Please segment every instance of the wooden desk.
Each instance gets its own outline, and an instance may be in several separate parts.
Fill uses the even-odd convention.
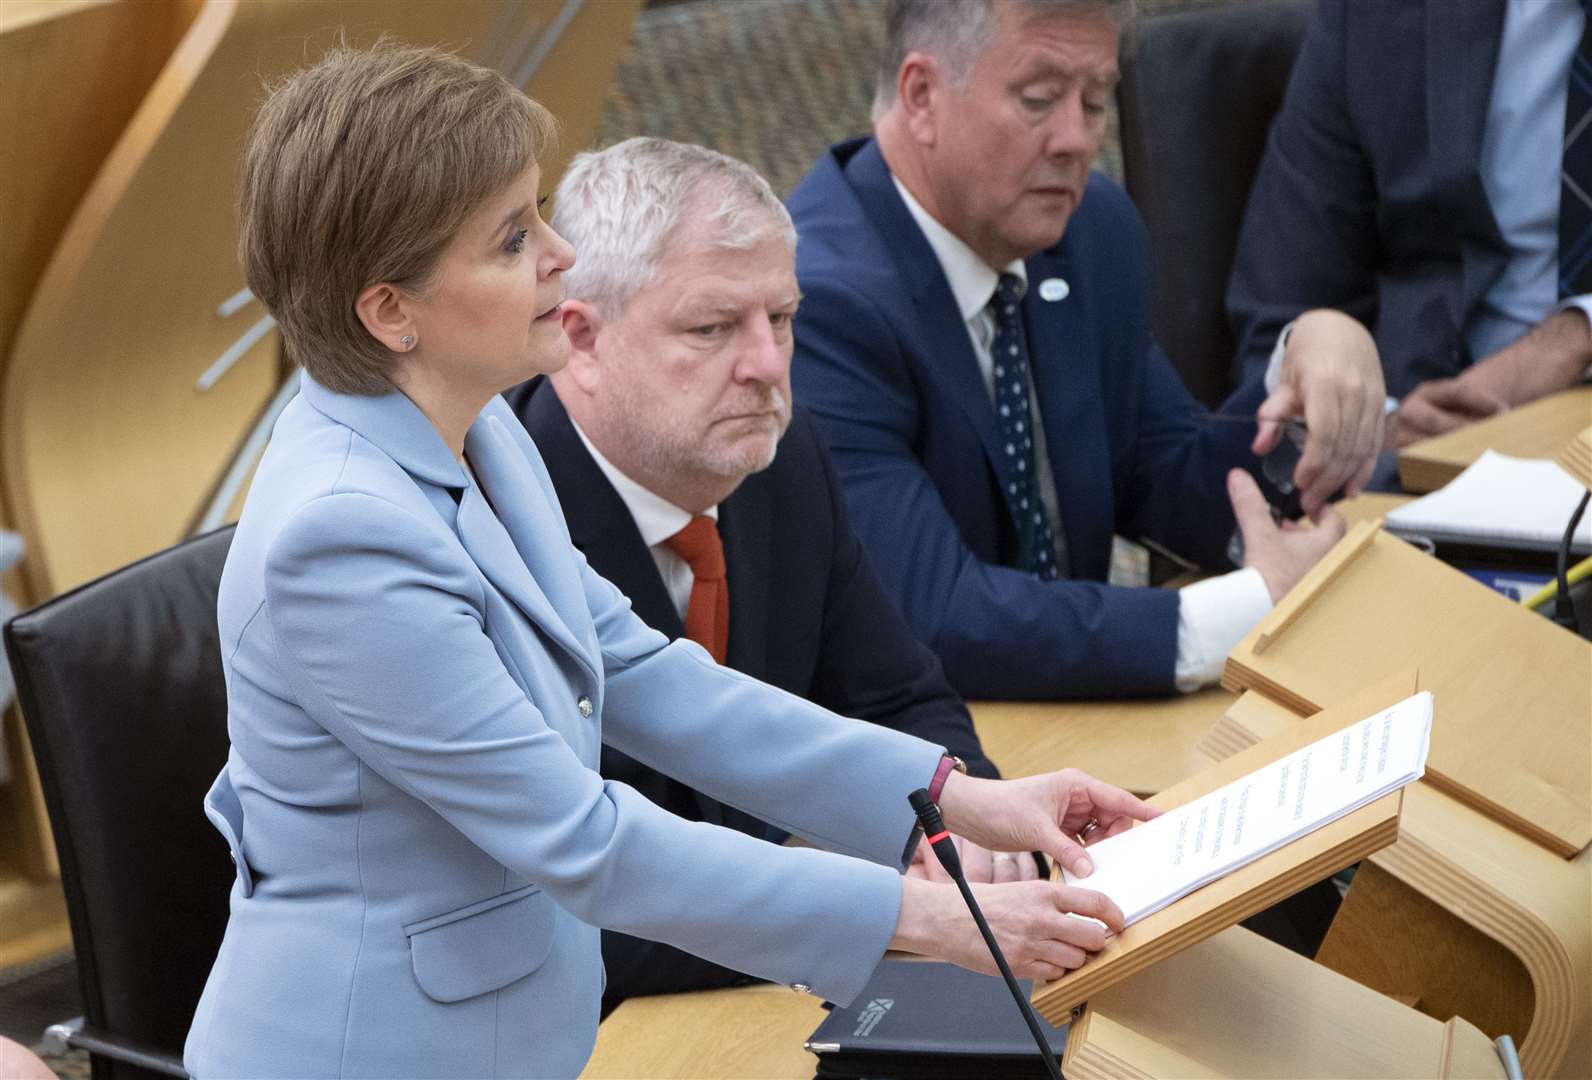
[[[685,1080],[689,1078],[759,1078],[805,1080],[813,1076],[817,1061],[802,1045],[826,1014],[817,998],[768,984],[742,988],[629,999],[600,1026],[592,1058],[581,1075],[588,1080]]]
[[[1552,459],[1592,421],[1592,386],[1578,386],[1494,417],[1408,446],[1397,455],[1401,480],[1407,491],[1423,493],[1442,487],[1489,448],[1516,457]]]
[[[1232,693],[1213,687],[1195,694],[1171,698],[1113,702],[1027,703],[997,702],[971,703],[969,707],[985,751],[1006,777],[1018,777],[1071,766],[1141,795],[1151,795],[1182,780],[1211,763],[1195,746],[1232,703]]]

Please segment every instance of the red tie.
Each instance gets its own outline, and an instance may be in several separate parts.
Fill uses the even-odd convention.
[[[728,631],[728,592],[722,543],[714,520],[698,514],[681,530],[664,541],[667,547],[686,562],[695,577],[684,621],[686,636],[704,646],[718,663],[724,664],[727,653]]]

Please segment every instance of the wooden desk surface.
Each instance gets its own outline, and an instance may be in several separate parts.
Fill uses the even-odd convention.
[[[1582,385],[1520,407],[1493,418],[1408,446],[1397,455],[1402,485],[1411,492],[1429,492],[1445,485],[1489,448],[1517,457],[1552,459],[1592,421],[1592,386]]]
[[[1142,795],[1155,794],[1211,763],[1194,746],[1215,723],[1234,699],[1230,692],[1214,687],[1197,693],[1172,698],[1113,702],[1029,703],[996,702],[970,703],[975,726],[986,752],[1007,777],[1018,777],[1070,766]]]
[[[805,1080],[813,1076],[817,1061],[802,1045],[826,1014],[817,998],[769,984],[733,989],[629,999],[600,1026],[593,1056],[581,1076],[587,1080],[684,1080],[690,1078]]]

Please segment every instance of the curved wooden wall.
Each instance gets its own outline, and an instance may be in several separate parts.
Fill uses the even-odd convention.
[[[636,5],[576,0],[341,0],[207,0],[100,171],[66,229],[20,326],[0,403],[0,463],[13,516],[29,543],[28,585],[39,600],[174,542],[197,520],[281,383],[275,339],[260,305],[245,295],[235,256],[234,185],[237,155],[263,81],[296,68],[344,35],[356,46],[387,32],[402,41],[446,46],[508,72],[522,71],[539,46],[553,48],[541,70],[565,73],[558,85],[531,84],[565,112],[595,111]],[[230,350],[241,355],[206,389],[200,379]],[[600,63],[570,60],[567,42],[583,43]]]
[[[0,380],[4,377],[18,323],[67,223],[102,164],[198,10],[200,0],[127,0],[8,0],[0,5],[0,212]],[[0,578],[0,587],[23,604],[34,599],[18,568]],[[0,528],[11,521],[0,489]]]

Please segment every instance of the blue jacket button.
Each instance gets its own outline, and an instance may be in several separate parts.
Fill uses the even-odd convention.
[[[584,718],[590,718],[593,713],[593,705],[591,700],[588,696],[582,695],[578,700],[577,705],[580,715]]]

